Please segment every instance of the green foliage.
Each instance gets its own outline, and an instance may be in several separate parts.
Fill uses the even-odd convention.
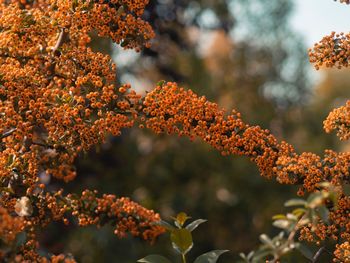
[[[229,250],[215,250],[206,253],[198,257],[194,262],[195,263],[213,263],[217,262],[218,258],[224,253],[228,251]]]
[[[166,258],[160,255],[148,255],[150,256],[146,256],[146,257],[139,260],[136,262],[145,263],[171,263],[171,261],[170,261]]]
[[[273,263],[280,262],[281,258],[293,250],[297,249],[304,257],[315,262],[320,256],[323,249],[321,247],[318,251],[314,251],[311,247],[306,244],[297,241],[296,237],[300,229],[306,226],[311,226],[312,231],[316,229],[318,223],[322,222],[328,225],[329,221],[329,210],[326,205],[327,202],[331,202],[335,205],[333,209],[336,209],[336,202],[338,193],[337,188],[329,183],[320,183],[319,186],[321,190],[310,194],[307,199],[291,199],[284,203],[286,207],[297,207],[285,215],[284,214],[280,214],[273,216],[273,226],[283,230],[280,233],[272,238],[265,234],[260,235],[261,246],[255,251],[251,251],[249,254],[239,253],[244,262],[249,263],[256,263],[264,261]]]
[[[198,219],[190,223],[185,226],[186,221],[191,218],[185,212],[180,212],[174,219],[174,226],[162,220],[158,224],[164,227],[170,234],[170,238],[172,245],[175,250],[181,257],[182,263],[186,263],[186,254],[191,250],[193,246],[193,242],[192,231],[196,229],[199,225],[207,221],[203,219]],[[201,255],[195,259],[194,263],[216,263],[219,257],[229,250],[214,250]],[[137,262],[150,263],[171,263],[168,259],[160,255],[149,255],[137,261]]]

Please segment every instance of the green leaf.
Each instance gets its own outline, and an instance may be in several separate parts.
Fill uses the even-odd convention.
[[[194,221],[187,225],[185,228],[191,232],[195,229],[201,224],[207,221],[208,220],[202,219],[198,219]]]
[[[323,222],[327,223],[328,225],[329,221],[329,211],[324,205],[317,208],[317,210],[318,215],[319,215]]]
[[[240,253],[239,256],[243,259],[245,263],[249,263],[249,260],[248,255],[247,257],[244,253]]]
[[[165,83],[166,85],[166,81],[164,80],[159,80],[161,81],[157,82],[156,86],[162,87]]]
[[[176,229],[175,227],[166,222],[166,221],[161,220],[155,223],[154,224],[154,225],[158,225],[163,227],[167,230],[171,232],[172,231]]]
[[[273,222],[273,226],[278,227],[276,228],[287,229],[290,227],[290,222],[288,220],[284,220],[280,219],[281,220],[277,220]]]
[[[193,244],[192,235],[190,231],[184,228],[182,229],[176,229],[171,232],[170,238],[172,242],[173,246],[179,253],[184,254],[185,254],[192,248]]]
[[[313,260],[314,253],[304,244],[303,243],[299,243],[297,247],[297,248],[307,259],[312,260]]]
[[[320,192],[315,193],[311,194],[307,200],[308,204],[307,203],[308,207],[309,207],[313,209],[321,205],[322,203],[323,205],[324,199],[323,194]]]
[[[271,254],[272,254],[271,250],[258,250],[254,255],[251,261],[253,262],[266,262],[266,257]],[[262,260],[263,258],[263,261]]]
[[[298,209],[294,209],[292,212],[295,216],[299,218],[301,216],[304,214],[305,214],[306,210],[307,209],[301,208],[296,208]]]
[[[130,40],[126,39],[122,41],[120,45],[121,47],[125,47],[129,44]]]
[[[0,193],[3,192],[7,192],[13,194],[14,194],[14,192],[12,188],[6,187],[0,187]]]
[[[275,215],[271,218],[274,220],[282,219],[286,219],[286,216],[283,214],[279,214]]]
[[[345,182],[342,186],[344,194],[348,196],[350,195],[350,185],[349,184],[345,184]]]
[[[209,252],[208,252],[197,257],[194,263],[216,263],[219,257],[224,253],[228,252],[228,250],[214,250]]]
[[[15,161],[16,157],[16,155],[12,154],[11,153],[8,157],[7,165],[10,167],[12,166]]]
[[[117,11],[117,15],[119,16],[123,14],[125,11],[125,10],[124,6],[120,6]]]
[[[286,202],[285,202],[284,206],[288,207],[293,206],[304,206],[306,205],[306,201],[302,199],[297,198],[295,199],[291,199]]]
[[[272,248],[276,248],[275,247],[271,239],[265,234],[261,234],[259,237],[260,241],[264,244]]]
[[[144,263],[171,263],[171,261],[164,257],[160,255],[158,255],[152,254],[154,255],[149,255],[143,258],[138,260],[137,262]]]
[[[172,218],[175,220],[176,227],[177,225],[179,228],[183,228],[182,227],[188,219],[192,218],[190,217],[186,214],[187,213],[181,212],[177,214],[176,218]]]

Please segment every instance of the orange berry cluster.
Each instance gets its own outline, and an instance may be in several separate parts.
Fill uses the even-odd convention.
[[[320,219],[319,218],[316,226],[311,224],[311,223],[300,230],[300,234],[299,239],[304,240],[318,244],[322,241],[328,240],[330,239],[335,241],[339,244],[344,242],[346,243],[350,242],[350,224],[349,220],[350,214],[350,200],[349,196],[347,196],[340,192],[340,195],[338,199],[336,208],[331,208],[329,216],[330,223],[325,222]],[[340,249],[334,251],[334,259],[343,258],[339,255]],[[337,262],[345,262],[343,261],[334,261]],[[344,247],[343,247],[346,252],[345,245]]]
[[[17,233],[25,230],[27,241],[20,249],[20,253],[5,255],[0,246],[0,259],[12,257],[14,262],[25,262],[25,260],[30,260],[27,262],[48,262],[46,258],[41,257],[37,252],[38,244],[36,240],[36,227],[44,228],[53,221],[63,221],[64,224],[69,224],[69,218],[76,217],[80,226],[94,225],[99,226],[109,223],[115,224],[115,229],[114,233],[121,238],[125,238],[129,232],[133,237],[138,237],[150,242],[154,242],[157,237],[166,230],[156,224],[160,219],[159,214],[153,212],[126,198],[117,198],[113,195],[104,195],[98,198],[97,191],[85,190],[82,195],[70,194],[64,197],[62,189],[53,193],[45,192],[37,193],[29,197],[25,197],[15,200],[9,196],[2,198],[0,204],[6,204],[10,211],[14,211],[21,217],[12,217],[8,215],[6,210],[0,206],[0,238],[6,240],[13,241]],[[74,262],[72,258],[67,258],[63,255],[58,255],[50,259],[50,262],[61,262],[57,259],[64,259],[64,262]]]
[[[320,42],[315,44],[314,47],[309,49],[309,58],[311,63],[314,64],[315,68],[318,69],[324,65],[327,67],[338,67],[336,68],[348,67],[350,62],[349,60],[350,56],[350,34],[345,34],[343,33],[337,34],[333,31],[332,34],[323,38]]]
[[[339,0],[340,3],[350,4],[350,0]],[[338,0],[334,0],[336,1]]]
[[[157,87],[145,97],[142,121],[156,133],[177,134],[181,136],[186,136],[192,139],[199,138],[212,146],[224,155],[235,154],[248,156],[257,165],[262,175],[268,178],[274,177],[281,183],[301,185],[298,194],[303,195],[305,191],[311,192],[319,190],[319,182],[327,181],[337,186],[350,182],[350,153],[337,153],[327,149],[323,158],[315,154],[306,152],[298,155],[290,145],[284,142],[278,142],[276,138],[267,131],[262,129],[258,126],[250,126],[242,121],[240,113],[232,110],[232,114],[226,116],[224,111],[218,108],[217,104],[207,101],[204,97],[200,97],[191,91],[178,87],[176,83],[169,82]],[[347,197],[341,191],[338,202],[338,209],[331,212],[332,223],[329,227],[321,225],[316,232],[306,228],[303,231],[304,239],[315,240],[314,236],[322,240],[327,236],[337,240],[339,235],[342,239],[350,240],[350,204]]]
[[[350,263],[350,243],[348,242],[343,242],[345,243],[338,244],[336,245],[336,249],[334,253],[335,257],[333,260],[333,262],[338,263]]]
[[[327,133],[332,132],[330,131],[336,130],[337,132],[337,136],[339,136],[341,140],[346,140],[350,138],[350,100],[346,101],[346,105],[335,109],[329,114],[327,118],[324,122],[324,128]]]
[[[55,262],[62,262],[71,263],[76,262],[72,259],[68,258],[62,254],[57,256],[53,255],[50,259],[50,261],[43,257],[38,254],[33,248],[37,246],[36,242],[32,240],[29,241],[20,247],[18,251],[14,251],[10,249],[16,244],[14,244],[16,236],[21,232],[25,230],[28,224],[24,218],[11,216],[8,212],[4,207],[0,206],[0,237],[1,241],[0,248],[0,260],[3,262]]]
[[[268,178],[276,177],[280,183],[297,184],[303,183],[303,188],[308,191],[312,191],[316,189],[318,183],[331,177],[335,184],[344,179],[349,181],[349,175],[341,165],[349,163],[349,154],[337,154],[326,150],[324,159],[311,153],[296,154],[292,146],[284,142],[279,142],[268,130],[264,130],[258,126],[251,126],[243,122],[240,113],[234,111],[229,115],[225,116],[224,110],[219,109],[217,104],[207,101],[205,97],[199,97],[191,91],[178,87],[176,83],[169,83],[156,87],[152,92],[148,93],[144,101],[143,118],[147,127],[158,133],[166,132],[170,134],[176,133],[182,136],[187,136],[193,139],[198,137],[220,151],[224,155],[236,154],[248,156],[251,160],[257,164],[262,175]]]
[[[141,19],[145,6],[149,0],[127,1],[129,0],[98,0],[94,1],[76,0],[51,0],[49,4],[55,8],[51,15],[52,22],[60,25],[68,30],[71,40],[85,45],[83,39],[89,40],[88,32],[96,30],[99,36],[108,37],[118,44],[120,44],[125,48],[135,48],[138,52],[141,46],[145,45],[149,46],[150,39],[154,37],[154,33],[151,27],[148,23]]]
[[[143,46],[147,46],[154,34],[149,24],[141,19],[147,0],[90,0],[0,0],[0,172],[0,206],[13,214],[17,214],[16,220],[24,222],[27,241],[17,256],[11,259],[16,262],[47,262],[37,252],[36,229],[46,227],[51,221],[60,220],[68,224],[69,212],[74,204],[74,215],[78,217],[80,225],[93,224],[102,225],[107,220],[116,223],[116,234],[122,238],[128,232],[151,241],[164,230],[152,224],[159,219],[159,215],[136,204],[127,199],[119,199],[109,195],[98,199],[93,192],[85,192],[81,198],[75,199],[71,196],[63,196],[61,191],[50,193],[45,190],[45,181],[41,182],[40,176],[49,177],[53,176],[68,182],[76,176],[74,161],[79,153],[105,141],[108,135],[120,136],[122,128],[133,127],[140,105],[140,96],[130,89],[130,85],[116,86],[116,66],[109,56],[91,50],[88,46],[91,34],[95,32],[100,36],[108,37],[125,48],[133,48],[138,52]],[[70,263],[70,258],[60,255],[50,258],[52,262],[66,261]],[[12,226],[9,220],[3,220],[4,225]],[[0,232],[2,238],[7,238],[5,232]]]
[[[0,237],[1,241],[7,244],[10,244],[15,240],[16,236],[19,232],[23,231],[24,227],[24,223],[22,218],[16,217],[12,217],[5,208],[0,206]],[[0,257],[1,259],[1,255],[2,251],[0,251]]]
[[[91,191],[85,190],[79,198],[76,198],[72,195],[68,195],[66,199],[70,201],[70,206],[72,210],[72,214],[77,217],[81,226],[94,225],[101,226],[107,223],[115,222],[115,229],[114,233],[121,238],[125,237],[129,233],[135,237],[140,237],[145,240],[153,242],[158,235],[164,232],[163,228],[155,224],[156,222],[160,221],[159,214],[154,213],[152,210],[148,210],[127,198],[121,198],[117,199],[115,195],[110,195],[104,194],[101,198],[97,197],[97,191]]]

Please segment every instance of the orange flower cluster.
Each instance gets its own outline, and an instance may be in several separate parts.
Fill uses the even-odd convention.
[[[135,237],[140,237],[146,240],[153,242],[158,235],[164,232],[164,229],[156,224],[160,219],[159,215],[150,210],[148,210],[136,203],[131,201],[127,198],[121,198],[117,199],[114,195],[108,195],[104,194],[101,198],[96,197],[97,191],[90,191],[86,190],[82,194],[80,198],[75,198],[71,195],[67,195],[67,200],[70,200],[70,206],[72,210],[72,214],[77,217],[81,226],[94,225],[101,226],[110,222],[115,222],[115,229],[114,233],[121,238],[125,237],[127,233],[131,233]]]
[[[350,101],[347,101],[345,106],[343,106],[333,110],[328,116],[326,120],[324,122],[324,128],[327,133],[331,132],[332,130],[336,130],[337,132],[337,136],[339,136],[341,140],[346,140],[350,138]]]
[[[327,223],[319,219],[316,227],[312,226],[311,222],[308,226],[303,227],[300,231],[299,240],[305,240],[309,242],[315,242],[317,245],[321,241],[329,240],[330,239],[335,241],[339,244],[343,242],[348,243],[350,240],[350,224],[349,220],[350,214],[349,210],[350,208],[350,197],[341,193],[337,201],[337,206],[330,209],[329,219],[331,223]],[[334,251],[335,259],[339,259],[344,258],[339,253],[343,250],[339,248]],[[346,252],[346,244],[342,248],[345,250],[342,252]],[[334,261],[337,262],[345,262],[343,261]]]
[[[126,48],[134,48],[140,52],[140,46],[144,45],[149,46],[149,40],[154,37],[154,33],[150,25],[139,17],[143,14],[146,3],[147,5],[149,0],[140,0],[136,1],[124,0],[97,0],[93,1],[77,0],[51,0],[49,4],[56,8],[51,15],[52,23],[56,23],[67,29],[71,40],[83,45],[85,44],[83,40],[89,40],[88,32],[96,30],[99,36],[108,37],[112,39],[115,43],[120,44]]]
[[[63,196],[61,191],[50,193],[45,190],[45,184],[40,182],[40,175],[53,176],[66,182],[73,180],[76,174],[73,162],[79,153],[104,142],[109,134],[119,136],[122,129],[133,126],[140,104],[140,96],[130,89],[130,85],[116,86],[116,67],[109,56],[91,50],[88,46],[91,33],[97,32],[99,36],[108,37],[125,48],[133,48],[138,52],[143,46],[147,46],[154,34],[149,24],[141,19],[147,0],[102,0],[98,1],[72,0],[41,0],[37,1],[23,0],[0,0],[0,190],[0,205],[12,214],[19,216],[13,218],[25,226],[27,241],[12,260],[16,262],[47,262],[36,251],[38,246],[35,233],[37,228],[43,228],[53,221],[60,220],[67,224],[71,210],[79,219],[80,225],[93,224],[101,225],[112,221],[116,226],[116,234],[122,238],[128,232],[152,242],[161,232],[163,228],[153,225],[160,216],[124,198],[118,199],[114,196],[108,195],[98,198],[94,192],[84,192],[83,197]],[[5,230],[12,227],[9,217],[4,217],[0,238],[6,239],[18,232]],[[49,261],[56,262],[63,260],[70,262],[70,258],[61,255],[52,257]]]
[[[301,184],[298,194],[302,195],[306,191],[311,192],[319,190],[319,182],[327,181],[337,186],[350,182],[350,153],[337,153],[327,149],[323,158],[315,154],[306,152],[299,155],[294,151],[293,147],[284,142],[278,142],[276,138],[267,131],[262,129],[258,126],[250,126],[242,121],[240,113],[234,111],[229,115],[225,116],[225,112],[218,108],[217,104],[209,102],[203,97],[199,97],[191,91],[178,87],[176,83],[169,82],[157,87],[145,97],[142,121],[144,121],[147,127],[158,133],[177,134],[181,136],[186,136],[193,139],[198,137],[226,155],[232,154],[245,155],[257,164],[262,175],[268,178],[275,177],[279,183],[296,184]],[[347,196],[340,192],[337,209],[331,212],[332,225],[327,226],[321,224],[316,232],[306,228],[302,231],[304,238],[311,241],[325,239],[326,235],[338,241],[338,237],[350,241],[350,203]]]
[[[350,4],[350,0],[339,0],[340,3],[343,3]]]
[[[167,83],[155,88],[152,92],[148,93],[144,101],[144,107],[143,111],[145,115],[142,120],[146,121],[146,127],[150,128],[157,133],[167,132],[169,134],[177,133],[181,136],[187,136],[192,139],[198,137],[226,155],[235,154],[248,156],[251,160],[257,164],[262,175],[268,178],[276,177],[280,183],[297,184],[303,183],[303,190],[313,191],[317,188],[317,184],[325,180],[330,180],[337,185],[341,180],[349,181],[349,173],[345,168],[350,161],[348,153],[337,154],[331,151],[326,151],[324,159],[311,153],[296,154],[292,146],[284,142],[279,143],[275,137],[258,126],[251,126],[243,122],[240,113],[234,111],[229,115],[225,116],[225,112],[218,108],[217,104],[209,102],[203,97],[199,97],[190,90],[179,88],[176,83]]]
[[[66,181],[72,180],[76,175],[72,163],[79,152],[104,141],[107,134],[119,135],[122,128],[132,126],[139,97],[134,91],[128,91],[130,86],[115,87],[115,67],[109,56],[93,52],[86,46],[90,40],[89,33],[95,30],[101,35],[110,37],[118,43],[123,42],[123,47],[138,49],[152,38],[153,32],[149,25],[140,19],[147,1],[107,1],[103,2],[79,1],[11,1],[0,1],[0,97],[0,110],[1,114],[0,129],[2,148],[0,161],[3,165],[0,174],[8,184],[14,178],[14,170],[23,178],[22,182],[30,193],[34,190],[38,172],[43,169],[49,174]],[[17,161],[9,163],[13,158]]]
[[[5,208],[4,208],[0,206],[0,239],[6,244],[11,244],[15,239],[17,234],[24,230],[24,222],[22,218],[16,217],[12,217]],[[0,250],[0,260],[2,256],[2,253]]]
[[[138,237],[150,242],[154,242],[157,236],[163,233],[164,229],[155,223],[160,221],[160,215],[153,212],[126,198],[117,198],[113,195],[104,195],[101,197],[97,197],[97,191],[84,191],[81,196],[73,194],[63,195],[63,191],[61,190],[54,193],[43,192],[35,194],[30,197],[23,197],[17,200],[13,200],[9,196],[6,198],[2,198],[1,203],[7,204],[10,210],[15,210],[20,217],[12,217],[8,215],[6,210],[0,207],[0,236],[4,241],[9,242],[13,241],[17,233],[24,231],[26,232],[27,242],[19,249],[20,253],[5,255],[0,255],[0,259],[7,257],[13,257],[15,262],[23,262],[28,259],[31,262],[48,262],[46,258],[41,257],[37,252],[38,245],[35,232],[36,227],[44,228],[53,221],[62,221],[66,224],[69,224],[69,218],[76,217],[80,226],[94,225],[99,226],[111,223],[115,225],[115,234],[121,238],[126,237],[129,232],[133,237]],[[50,259],[53,262],[60,262],[59,259],[65,259],[65,262],[75,262],[61,254]],[[30,211],[30,213],[25,213],[22,211]]]
[[[6,209],[0,206],[0,240],[1,238],[0,247],[0,258],[1,262],[49,262],[47,259],[37,254],[36,249],[35,249],[37,245],[35,241],[31,240],[27,242],[23,245],[22,245],[17,252],[10,249],[14,246],[16,236],[21,232],[25,230],[28,224],[23,218],[19,217],[14,217],[10,215]],[[53,255],[50,260],[50,262],[62,262],[71,263],[76,262],[70,258],[63,255]]]
[[[348,242],[344,242],[344,243],[336,245],[336,249],[334,253],[335,257],[333,260],[333,262],[340,263],[350,263],[350,243]]]
[[[315,44],[314,47],[309,49],[309,56],[310,62],[314,64],[316,69],[318,69],[324,65],[327,67],[335,67],[340,68],[349,66],[350,50],[350,34],[345,34],[343,33],[337,34],[333,31],[332,34],[323,38],[320,42]]]
[[[91,50],[88,46],[91,33],[96,32],[102,37],[108,37],[125,48],[134,48],[137,52],[144,46],[148,46],[154,34],[149,24],[141,19],[147,0],[11,0],[0,0],[0,212],[0,237],[6,242],[11,242],[19,231],[26,231],[27,241],[11,259],[15,262],[48,262],[36,252],[38,246],[35,233],[36,227],[45,227],[52,221],[61,220],[68,225],[70,215],[77,217],[81,226],[114,223],[116,236],[123,237],[128,233],[152,242],[164,230],[154,223],[160,220],[159,215],[125,198],[118,199],[113,195],[98,197],[95,191],[84,191],[81,196],[70,195],[64,196],[61,191],[50,193],[45,190],[45,185],[40,182],[39,175],[53,176],[67,182],[75,178],[74,160],[79,153],[105,141],[108,134],[119,136],[123,128],[132,127],[139,113],[144,124],[158,134],[164,132],[201,139],[226,155],[235,154],[244,155],[257,164],[262,175],[268,178],[275,178],[281,183],[301,185],[299,194],[318,190],[318,182],[327,181],[337,186],[350,182],[350,153],[338,153],[326,150],[323,158],[312,153],[297,154],[291,145],[279,141],[267,130],[244,123],[239,112],[233,111],[228,115],[215,104],[172,83],[166,83],[157,87],[145,97],[142,106],[140,96],[130,89],[130,85],[116,86],[115,66],[110,57]],[[335,258],[347,263],[350,237],[350,200],[342,191],[338,199],[337,209],[331,208],[330,218],[332,223],[328,225],[320,223],[316,232],[307,227],[302,230],[302,238],[309,240],[323,240],[329,237],[342,243],[335,252]],[[331,34],[309,51],[310,60],[318,68],[324,65],[341,67],[349,65],[350,47],[350,34]],[[349,139],[349,101],[346,106],[333,111],[324,123],[326,131],[336,130],[341,139]],[[74,262],[62,254],[51,258],[52,262]],[[348,4],[347,0],[339,1]]]

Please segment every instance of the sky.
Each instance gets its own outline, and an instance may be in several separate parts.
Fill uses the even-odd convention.
[[[350,31],[350,5],[342,4],[333,0],[294,0],[295,4],[295,10],[293,15],[291,18],[291,25],[305,37],[305,42],[310,48],[315,43],[322,39],[322,37],[329,34],[333,31],[346,33]]]

